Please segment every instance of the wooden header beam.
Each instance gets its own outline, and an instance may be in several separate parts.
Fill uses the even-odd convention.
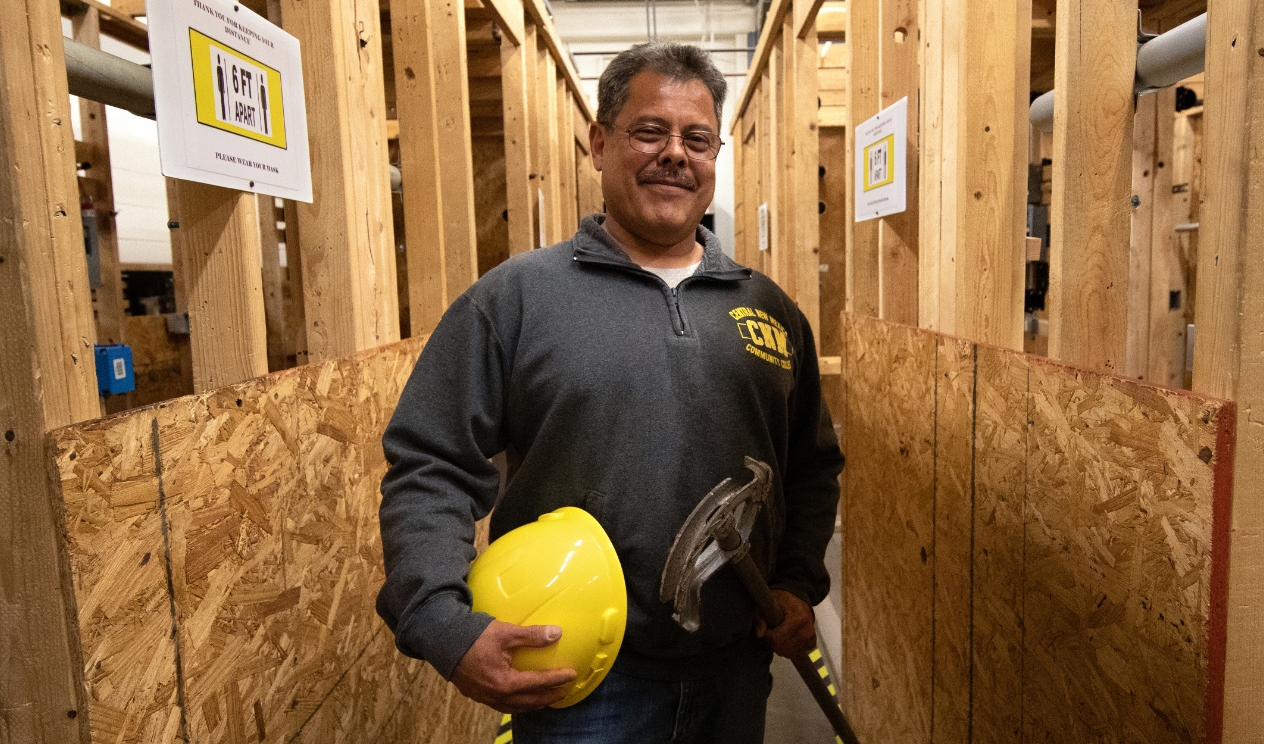
[[[587,95],[581,86],[579,76],[572,64],[569,55],[563,50],[551,17],[544,6],[543,0],[522,0],[529,18],[539,29],[537,43],[542,41],[554,58],[557,68],[565,78],[568,86],[589,120],[595,120],[595,116],[587,99]]]
[[[730,128],[730,134],[736,135],[738,123],[744,114],[767,64],[775,41],[781,35],[783,19],[792,10],[792,0],[775,0],[765,17],[764,26],[744,82],[743,89],[734,109],[734,116]]]
[[[130,16],[96,0],[60,0],[61,13],[69,17],[73,17],[82,14],[91,8],[96,10],[100,17],[100,33],[109,36],[143,51],[149,52],[148,30],[146,25],[137,21]]]

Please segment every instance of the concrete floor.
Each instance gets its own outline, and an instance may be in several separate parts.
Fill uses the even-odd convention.
[[[774,660],[771,670],[774,681],[768,704],[764,744],[829,744],[834,741],[834,735],[826,718],[817,705],[790,660],[777,656]],[[822,648],[835,681],[838,667],[836,657],[838,649],[829,647],[830,636],[839,634],[837,619],[841,612],[841,595],[839,579],[841,571],[841,543],[840,536],[837,531],[827,551],[826,562],[831,574],[831,596],[817,608],[818,634],[827,638]],[[832,643],[838,643],[841,638],[834,638]]]

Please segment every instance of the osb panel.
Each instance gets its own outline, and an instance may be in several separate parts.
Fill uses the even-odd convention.
[[[844,701],[863,738],[924,742],[924,712],[913,692],[932,682],[934,742],[1216,742],[1223,657],[1227,525],[1233,404],[1061,366],[1046,360],[870,319],[844,315],[846,406],[843,437],[848,464],[844,485],[845,540]],[[934,609],[930,657],[908,652],[923,645],[922,609],[895,599],[913,596],[922,578],[903,561],[917,506],[929,497],[910,474],[908,440],[922,425],[908,410],[928,397],[915,380],[932,380],[933,462],[932,588],[923,601]],[[937,348],[933,371],[912,349]],[[888,677],[874,675],[875,660],[881,660]]]
[[[1020,738],[1022,697],[1024,526],[1025,468],[1028,438],[1028,367],[1025,355],[982,345],[975,345],[977,381],[973,445],[974,459],[973,550],[972,679],[973,742],[1007,744]]]
[[[970,719],[970,694],[972,576],[971,507],[973,475],[972,436],[976,382],[974,345],[955,339],[942,337],[936,340],[934,541],[933,560],[934,583],[933,606],[933,701],[931,741],[937,744],[958,744],[969,741]]]
[[[49,437],[66,511],[66,554],[74,579],[94,742],[168,742],[185,735],[195,742],[374,741],[394,716],[425,666],[398,655],[372,604],[383,577],[378,515],[378,485],[386,467],[379,439],[421,348],[421,340],[409,340],[347,358],[285,371],[217,391],[53,432]],[[421,733],[413,729],[395,740],[412,741]]]
[[[848,577],[844,629],[844,668],[849,679],[843,704],[861,741],[926,742],[930,731],[931,679],[912,672],[930,668],[932,653],[932,570],[929,559],[933,547],[934,421],[934,370],[936,349],[933,338],[900,327],[857,319],[847,335],[847,490],[848,494],[844,570]]]
[[[1213,470],[1217,460],[1217,425],[1228,404],[1121,379],[1083,373],[1033,358],[1031,363],[1032,439],[1028,462],[1028,480],[1025,738],[1030,741],[1171,742],[1202,741],[1206,725],[1203,716],[1209,664],[1208,630],[1212,567]]]

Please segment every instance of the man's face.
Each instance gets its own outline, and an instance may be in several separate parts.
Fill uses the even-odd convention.
[[[676,135],[702,131],[718,136],[713,100],[705,85],[699,80],[682,81],[643,71],[630,82],[630,95],[610,132],[594,122],[590,130],[594,167],[602,173],[602,188],[608,214],[616,223],[642,240],[659,245],[674,245],[691,238],[713,197],[715,178],[715,161],[691,159],[680,137],[670,137],[664,150],[656,155],[639,151],[630,146],[628,131],[644,127],[658,127]]]

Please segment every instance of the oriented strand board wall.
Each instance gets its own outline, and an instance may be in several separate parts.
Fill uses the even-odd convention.
[[[64,562],[72,577],[83,672],[83,712],[89,716],[93,742],[280,742],[490,742],[498,718],[489,710],[458,696],[428,665],[400,656],[373,606],[383,573],[377,513],[379,480],[386,469],[379,438],[423,344],[418,338],[317,365],[296,368],[216,391],[54,431],[49,436],[52,473],[64,505]]]
[[[1050,361],[870,318],[845,314],[843,434],[849,460],[844,476],[843,703],[862,741],[939,742],[1217,742],[1224,655],[1224,606],[1234,411],[1232,403],[1058,365]]]

